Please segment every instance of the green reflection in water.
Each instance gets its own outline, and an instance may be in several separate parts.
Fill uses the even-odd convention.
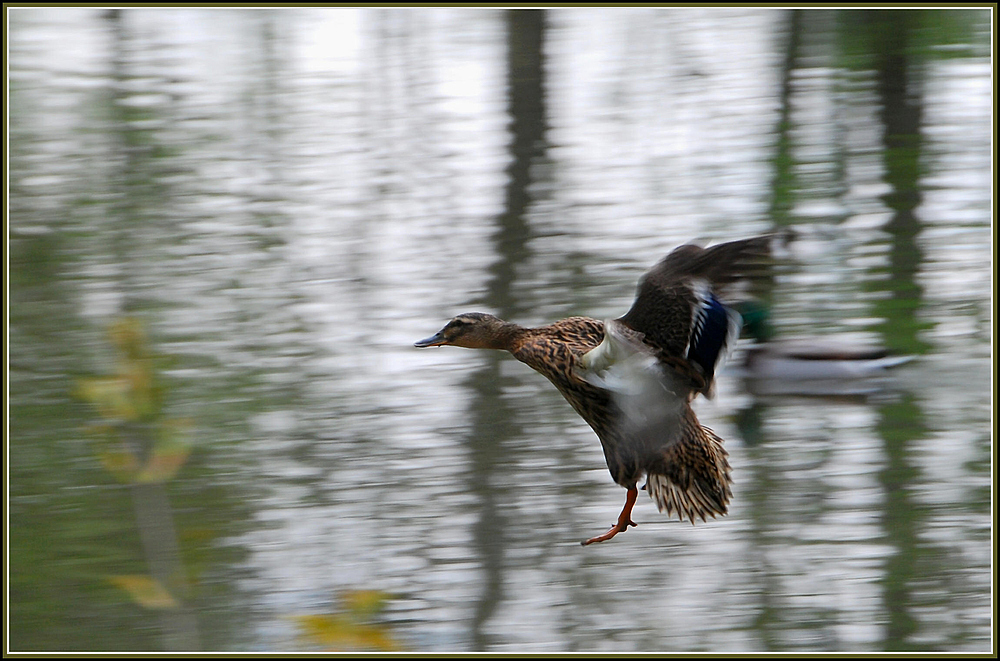
[[[130,397],[113,378],[82,379],[106,351],[99,333],[80,317],[80,297],[88,288],[79,274],[93,263],[95,247],[114,254],[115,276],[105,289],[124,294],[125,307],[138,308],[139,276],[150,266],[141,245],[164,203],[164,164],[178,155],[155,140],[154,132],[144,127],[163,123],[153,110],[126,103],[119,92],[128,87],[128,76],[113,66],[119,85],[83,95],[83,113],[108,123],[110,140],[125,158],[119,173],[102,179],[115,159],[97,149],[71,162],[73,175],[41,191],[16,184],[11,186],[10,291],[9,521],[11,650],[127,650],[196,649],[201,646],[190,610],[177,621],[178,592],[199,617],[206,647],[226,649],[231,622],[232,588],[207,579],[219,564],[238,563],[241,552],[219,545],[219,539],[235,533],[246,514],[229,487],[220,482],[206,452],[197,452],[189,462],[178,428],[160,417],[161,395],[183,393],[176,382],[138,389],[143,396]],[[19,136],[19,148],[12,151],[12,168],[22,174],[36,172],[35,158],[49,144],[92,137],[89,128],[72,135],[32,134],[27,128],[33,107],[16,94],[11,103],[13,132]],[[72,395],[80,391],[102,406],[106,421],[91,430],[103,437],[121,426],[111,418],[125,418],[141,435],[163,421],[158,438],[150,434],[135,455],[96,449],[84,430],[94,421],[92,410]],[[124,48],[117,11],[106,15],[118,38],[115,64],[123,67],[136,54]],[[168,588],[182,563],[192,584]],[[150,566],[162,564],[155,556],[168,552],[168,568],[153,568],[161,580],[149,580]],[[146,471],[129,471],[129,463],[145,464]],[[65,164],[47,163],[57,171]],[[183,462],[183,474],[172,477]]]
[[[97,454],[104,468],[129,488],[140,538],[150,574],[113,575],[108,579],[127,593],[134,602],[157,612],[163,634],[163,645],[167,650],[190,651],[201,649],[197,625],[189,606],[190,590],[185,570],[181,562],[175,522],[164,484],[172,479],[187,461],[191,447],[188,431],[191,422],[165,417],[163,411],[164,390],[140,324],[136,319],[124,318],[112,324],[108,333],[117,353],[114,374],[79,380],[77,394],[95,408],[100,420],[89,427]]]
[[[841,12],[841,42],[848,63],[874,68],[883,132],[882,157],[889,192],[882,198],[893,214],[885,229],[890,238],[889,266],[871,271],[866,290],[885,294],[874,298],[874,314],[883,321],[874,327],[890,350],[900,353],[925,354],[932,348],[920,335],[933,325],[921,318],[923,291],[918,279],[924,259],[916,237],[924,229],[915,212],[922,202],[924,96],[919,93],[921,63],[926,59],[948,51],[938,47],[956,43],[968,44],[976,40],[972,28],[977,12],[957,11],[885,11]],[[939,562],[944,549],[921,541],[921,532],[933,523],[926,508],[920,505],[914,495],[922,479],[913,456],[915,442],[927,438],[928,431],[920,405],[915,396],[906,393],[899,401],[878,406],[877,432],[883,441],[888,463],[879,475],[886,499],[883,518],[886,538],[893,551],[886,562],[882,581],[887,621],[882,649],[889,651],[943,650],[942,643],[918,642],[921,627],[916,611],[928,605],[918,586],[929,581],[948,581],[944,563]],[[951,644],[967,636],[958,626]],[[934,593],[946,594],[947,586],[940,586]]]

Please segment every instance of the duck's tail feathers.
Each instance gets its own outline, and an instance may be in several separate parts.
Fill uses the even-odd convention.
[[[706,522],[708,517],[724,516],[728,510],[728,504],[732,496],[731,485],[731,467],[727,459],[728,454],[723,447],[723,440],[710,429],[701,427],[695,437],[684,439],[665,450],[662,468],[650,471],[645,488],[660,510],[670,516],[677,515],[679,520],[688,519],[694,525],[696,517]]]

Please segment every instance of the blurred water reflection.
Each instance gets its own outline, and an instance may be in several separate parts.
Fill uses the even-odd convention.
[[[753,8],[580,8],[522,12],[487,9],[50,9],[8,9],[10,56],[9,580],[11,650],[301,650],[351,648],[427,651],[990,651],[992,643],[992,232],[990,11],[793,11]],[[531,326],[576,313],[602,318],[626,311],[639,273],[680,242],[745,236],[787,226],[797,237],[766,295],[781,337],[831,335],[919,356],[895,375],[893,387],[862,398],[756,397],[732,374],[722,374],[717,399],[698,403],[699,418],[726,438],[737,484],[730,516],[696,528],[670,521],[640,500],[637,530],[584,550],[577,542],[613,519],[621,492],[609,478],[598,441],[545,380],[501,354],[411,348],[456,312],[479,308]],[[195,641],[173,638],[155,593],[123,590],[123,577],[149,576],[134,488],[118,483],[84,431],[95,411],[72,394],[84,377],[112,370],[106,328],[125,313],[141,319],[161,360],[163,415],[195,421],[193,452],[164,486],[190,592],[182,602],[198,621]]]

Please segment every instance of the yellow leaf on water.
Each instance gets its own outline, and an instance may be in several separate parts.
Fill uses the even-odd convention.
[[[134,399],[128,380],[120,377],[99,377],[88,379],[82,379],[78,382],[77,395],[95,406],[102,417],[109,420],[119,419],[134,420],[137,416]]]
[[[377,625],[360,623],[345,613],[295,616],[292,618],[297,621],[306,639],[326,649],[333,651],[393,651],[401,649],[398,644],[384,627]]]
[[[143,483],[164,482],[172,478],[185,463],[191,451],[191,443],[187,434],[188,420],[166,420],[158,429],[159,437],[156,441],[145,466],[136,478],[137,482]]]
[[[136,483],[156,483],[169,481],[185,463],[190,452],[186,449],[173,449],[168,451],[154,450],[148,459],[146,464],[135,478]]]
[[[148,419],[155,416],[159,413],[159,407],[157,401],[157,394],[154,387],[154,373],[148,360],[137,359],[121,363],[119,370],[120,378],[128,384],[130,400],[137,418]]]
[[[291,618],[298,623],[306,637],[326,647],[336,646],[343,643],[349,636],[347,631],[351,623],[342,615],[302,615]]]
[[[115,321],[108,329],[109,338],[112,344],[128,358],[135,358],[144,356],[146,352],[146,336],[141,323],[138,319],[131,317],[123,317]]]
[[[388,593],[378,590],[353,590],[351,591],[346,591],[340,595],[341,600],[347,610],[357,617],[368,617],[376,614],[382,611],[388,601],[392,597]]]
[[[160,610],[177,608],[179,604],[160,582],[148,575],[120,575],[109,577],[109,581],[128,593],[132,600],[146,608]]]
[[[104,468],[114,475],[120,482],[127,483],[131,483],[135,477],[135,474],[138,469],[138,463],[133,453],[124,450],[120,451],[107,451],[98,453],[98,456]]]

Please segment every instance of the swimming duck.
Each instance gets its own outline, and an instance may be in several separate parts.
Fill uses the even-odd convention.
[[[638,494],[637,481],[645,474],[645,489],[661,511],[692,521],[725,515],[731,496],[731,468],[720,436],[700,424],[689,403],[698,395],[712,396],[714,378],[721,359],[737,340],[741,317],[718,300],[718,289],[750,274],[765,264],[771,237],[763,236],[703,248],[689,244],[675,249],[641,277],[633,305],[623,317],[605,321],[575,316],[539,328],[526,328],[480,312],[458,314],[434,335],[415,343],[415,347],[452,346],[503,350],[547,377],[599,437],[612,478],[627,490],[626,501],[616,523],[606,533],[584,540],[583,545],[606,541],[635,525],[630,516]]]
[[[743,319],[743,335],[753,340],[743,351],[742,359],[731,369],[734,374],[743,378],[749,390],[755,394],[846,395],[858,395],[876,392],[883,388],[881,378],[887,376],[887,369],[909,362],[914,356],[893,356],[884,347],[851,345],[830,337],[777,341],[767,308],[760,301],[741,301],[734,306]]]

